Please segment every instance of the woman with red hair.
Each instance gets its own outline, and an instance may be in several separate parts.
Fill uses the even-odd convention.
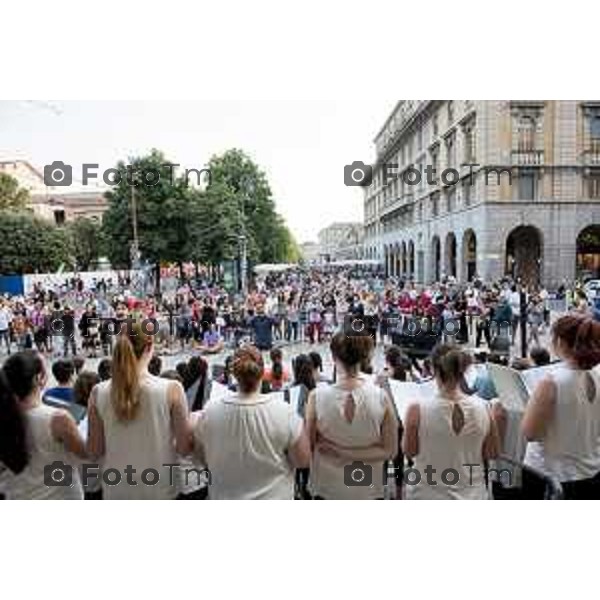
[[[566,499],[600,499],[600,373],[597,367],[600,363],[600,325],[584,314],[571,313],[558,319],[552,329],[553,344],[556,354],[565,362],[539,383],[526,409],[522,424],[523,433],[529,442],[526,451],[525,464],[537,468],[560,482]]]

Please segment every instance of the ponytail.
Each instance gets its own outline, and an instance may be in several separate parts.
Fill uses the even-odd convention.
[[[42,360],[36,352],[29,350],[9,356],[0,372],[0,462],[15,474],[21,473],[27,466],[30,459],[27,438],[27,430],[25,416],[19,405],[19,401],[24,399],[34,391],[38,377],[44,373],[44,366]]]
[[[5,373],[1,370],[0,375],[0,463],[4,465],[15,474],[21,473],[27,465],[30,459],[28,450],[25,418],[18,404],[18,399],[11,391],[7,383]]]
[[[270,352],[270,356],[272,363],[272,370],[271,370],[274,381],[278,382],[282,380],[283,376],[282,352],[279,348],[275,348]]]
[[[130,421],[134,419],[139,411],[140,401],[139,386],[140,388],[138,362],[151,341],[151,337],[142,331],[141,327],[136,322],[130,330],[119,333],[112,358],[111,383],[111,402],[118,419],[122,421]]]

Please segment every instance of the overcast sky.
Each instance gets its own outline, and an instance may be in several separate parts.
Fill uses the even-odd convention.
[[[334,221],[362,220],[362,188],[345,187],[343,181],[343,166],[355,160],[371,161],[374,155],[372,140],[397,101],[377,99],[370,105],[363,100],[265,101],[214,101],[142,102],[100,101],[0,102],[0,160],[19,158],[27,160],[39,168],[57,159],[74,166],[73,177],[80,180],[81,162],[99,163],[101,168],[111,167],[119,160],[145,153],[154,147],[163,151],[168,159],[187,168],[203,167],[212,155],[236,147],[244,149],[267,174],[279,212],[283,215],[299,242],[315,240],[318,230]]]

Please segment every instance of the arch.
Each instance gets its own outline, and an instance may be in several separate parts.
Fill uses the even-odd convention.
[[[457,242],[455,234],[453,232],[449,232],[446,237],[445,244],[445,274],[448,276],[457,277]]]
[[[576,244],[576,277],[583,280],[600,278],[600,224],[593,224],[584,228],[577,237]]]
[[[506,241],[505,268],[505,273],[515,279],[520,278],[526,285],[539,285],[541,278],[541,270],[543,262],[543,237],[540,231],[536,227],[529,225],[523,225],[517,227],[510,232]]]
[[[472,281],[475,277],[477,273],[477,238],[473,229],[468,229],[463,233],[462,244],[462,264],[463,266],[462,271],[463,275],[461,276],[467,281]]]
[[[439,236],[435,235],[431,241],[431,279],[436,282],[440,280],[441,276],[441,244]]]

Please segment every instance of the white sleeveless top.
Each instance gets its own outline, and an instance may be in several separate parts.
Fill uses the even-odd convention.
[[[587,371],[593,378],[596,389],[596,395],[593,402],[589,402],[586,395],[585,382],[586,371],[576,370],[565,364],[550,373],[557,389],[554,420],[548,425],[545,440],[537,442],[529,442],[526,449],[525,464],[536,468],[562,482],[575,481],[592,477],[600,472],[600,374],[597,370]]]
[[[131,421],[122,421],[117,418],[110,399],[111,380],[98,384],[97,409],[104,426],[105,453],[102,459],[102,468],[104,472],[109,469],[117,469],[121,475],[121,482],[116,485],[108,485],[102,480],[103,499],[171,499],[176,496],[181,475],[179,468],[164,466],[178,463],[175,451],[175,445],[168,402],[168,388],[173,381],[152,376],[148,373],[144,373],[140,382],[141,401],[137,416]],[[143,484],[142,472],[148,469],[155,469],[159,474],[158,483],[151,485]],[[130,464],[136,471],[131,477],[138,485],[128,485],[125,469]],[[146,477],[146,482],[153,483],[155,475],[149,473]]]
[[[386,401],[385,392],[368,378],[360,376],[364,383],[352,392],[355,403],[355,413],[352,422],[348,422],[344,415],[344,406],[349,392],[335,385],[317,387],[315,391],[315,408],[317,429],[321,435],[338,445],[353,448],[369,446],[380,442],[382,426],[385,413]],[[372,485],[345,486],[344,465],[319,452],[317,447],[313,454],[310,476],[310,486],[313,494],[328,499],[371,499],[384,498],[383,461],[364,463],[370,472]]]
[[[83,499],[83,491],[77,467],[78,463],[75,456],[67,452],[62,444],[54,439],[51,432],[51,419],[62,410],[42,404],[25,412],[30,460],[24,471],[17,475],[0,467],[0,489],[8,499]],[[69,472],[72,483],[70,486],[45,486],[44,471],[55,462],[65,463],[65,471],[67,478],[63,481],[68,482]]]
[[[301,436],[303,424],[291,405],[283,401],[280,394],[245,396],[231,394],[224,398],[212,400],[206,407],[197,423],[194,435],[204,448],[207,465],[210,470],[212,480],[209,489],[209,499],[294,499],[294,471],[287,459],[287,451]]]
[[[490,417],[487,402],[476,396],[464,397],[457,402],[446,399],[438,392],[430,399],[420,402],[419,437],[419,453],[414,459],[414,467],[421,476],[420,482],[415,485],[409,483],[417,480],[409,472],[405,473],[405,486],[407,499],[488,499],[488,494],[485,484],[482,451],[483,443],[490,430]],[[452,428],[452,413],[455,404],[459,404],[464,414],[464,426],[457,435]],[[438,485],[429,485],[427,481],[427,467],[431,473],[430,479]]]

